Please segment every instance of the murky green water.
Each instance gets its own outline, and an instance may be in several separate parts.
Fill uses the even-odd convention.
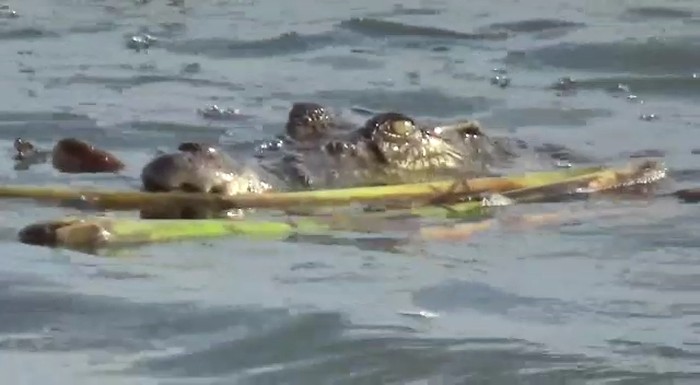
[[[141,247],[118,259],[19,245],[13,239],[23,224],[65,214],[69,209],[39,207],[15,200],[0,205],[0,234],[3,252],[0,276],[0,374],[11,384],[383,384],[700,384],[699,208],[662,198],[651,202],[570,203],[571,209],[630,207],[624,216],[592,218],[520,232],[498,227],[460,242],[408,242],[380,234],[359,239],[306,238],[282,243],[233,239]],[[535,146],[564,145],[600,163],[621,163],[636,153],[664,155],[675,187],[700,183],[697,161],[700,87],[700,4],[695,1],[485,1],[339,2],[187,1],[37,0],[10,2],[0,15],[0,145],[7,150],[0,177],[6,183],[136,186],[139,169],[155,152],[192,139],[230,144],[267,138],[280,130],[292,101],[313,100],[332,106],[358,122],[366,119],[352,108],[402,111],[419,118],[443,121],[474,117],[495,134],[514,136]],[[128,164],[123,176],[65,176],[44,165],[16,171],[10,159],[12,140],[20,135],[47,147],[60,137],[76,136],[113,151]],[[196,110],[213,105],[239,109],[244,116],[233,120],[206,120]],[[576,79],[576,86],[562,91],[555,86],[564,76]],[[493,76],[508,76],[508,87],[494,85]],[[415,316],[421,310],[439,315],[435,318]],[[147,46],[144,33],[157,39]],[[532,211],[557,208],[543,204]]]

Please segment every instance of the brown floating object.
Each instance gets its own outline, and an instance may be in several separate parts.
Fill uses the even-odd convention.
[[[124,164],[114,155],[75,138],[65,138],[57,142],[53,149],[52,158],[53,167],[59,171],[66,173],[112,173],[120,171],[124,168]]]
[[[22,229],[19,233],[19,238],[20,242],[33,245],[48,246],[55,246],[58,241],[56,235],[56,231],[61,228],[72,223],[71,221],[56,221],[52,222],[43,222],[30,225]]]
[[[103,223],[99,221],[88,221],[77,218],[66,218],[56,221],[46,221],[33,224],[22,229],[18,234],[20,242],[31,245],[52,247],[61,246],[72,247],[76,249],[94,249],[107,242],[107,238],[109,235],[107,226],[108,222]]]
[[[693,188],[689,189],[685,189],[677,191],[673,194],[681,200],[687,203],[696,203],[700,202],[700,188]]]

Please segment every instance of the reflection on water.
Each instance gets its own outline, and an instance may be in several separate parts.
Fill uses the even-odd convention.
[[[32,205],[20,200],[1,205],[0,236],[4,252],[0,278],[0,372],[13,383],[230,383],[359,384],[374,383],[521,384],[690,384],[700,383],[700,310],[697,260],[698,207],[660,198],[640,208],[623,201],[562,203],[590,214],[585,219],[520,231],[499,225],[457,242],[418,241],[387,232],[358,236],[295,236],[280,241],[258,241],[239,238],[147,246],[102,256],[19,245],[12,239],[20,227],[37,220],[77,213],[77,208]],[[3,183],[94,185],[120,189],[136,187],[141,166],[159,150],[171,150],[182,141],[220,142],[236,152],[280,133],[290,104],[299,100],[323,102],[358,124],[374,111],[397,110],[434,122],[476,117],[494,135],[511,139],[531,151],[517,166],[538,168],[564,156],[575,165],[624,162],[630,157],[660,157],[671,169],[670,188],[695,186],[700,179],[697,168],[698,26],[699,5],[693,1],[623,3],[602,1],[462,2],[449,0],[397,5],[378,2],[114,1],[37,1],[0,6],[0,72],[0,144],[5,149]],[[46,149],[65,135],[78,137],[114,152],[128,164],[123,176],[59,175],[46,163],[15,171],[11,156],[13,139],[23,137]],[[221,119],[200,113],[213,105],[237,111],[235,118]],[[621,209],[620,216],[595,215],[607,208]],[[507,83],[493,82],[494,75],[509,79]],[[437,314],[434,318],[421,316],[421,310]]]

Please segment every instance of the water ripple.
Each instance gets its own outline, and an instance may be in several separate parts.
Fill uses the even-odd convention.
[[[341,22],[338,26],[355,32],[373,37],[410,36],[428,38],[443,38],[462,40],[503,40],[509,37],[508,33],[500,32],[477,32],[473,33],[461,32],[435,27],[427,27],[411,25],[398,22],[389,21],[370,18],[353,18]]]
[[[679,74],[692,74],[698,71],[697,64],[700,60],[700,42],[694,37],[677,37],[661,39],[653,38],[642,41],[624,41],[600,43],[563,43],[523,52],[509,52],[504,62],[511,64],[538,64],[576,70],[632,73],[666,74],[672,73]]]
[[[470,309],[482,314],[492,313],[507,316],[511,315],[519,318],[532,319],[549,323],[560,323],[567,320],[567,314],[571,315],[575,312],[582,310],[578,306],[555,299],[543,298],[530,298],[507,292],[480,282],[473,282],[450,280],[433,287],[423,288],[413,294],[413,301],[415,305],[421,308],[436,312],[453,311],[463,309]]]
[[[487,124],[500,127],[512,128],[530,126],[586,126],[590,120],[603,117],[609,117],[613,115],[613,111],[604,109],[570,108],[564,109],[558,108],[532,107],[530,108],[493,108],[490,116],[480,119],[484,122],[488,122]]]
[[[138,75],[123,77],[112,77],[79,74],[66,78],[55,78],[47,80],[45,84],[46,88],[51,88],[76,84],[90,84],[120,91],[131,88],[146,85],[158,83],[179,83],[188,85],[194,87],[207,87],[218,88],[231,91],[239,91],[244,89],[244,87],[230,82],[210,80],[202,78],[193,78],[175,75],[159,75],[155,74],[145,75]]]
[[[565,20],[537,18],[537,19],[520,20],[518,21],[493,23],[483,28],[486,30],[501,30],[518,33],[538,33],[556,29],[568,29],[581,28],[586,25],[583,23],[573,22]]]
[[[677,75],[619,76],[595,77],[580,79],[576,79],[574,87],[578,90],[600,90],[608,92],[612,94],[633,94],[639,96],[650,95],[672,97],[690,97],[695,98],[700,96],[700,74],[689,73],[685,75]]]
[[[314,94],[302,97],[325,100],[331,104],[350,106],[357,106],[376,111],[387,111],[391,110],[408,111],[413,115],[445,118],[468,115],[478,111],[486,110],[501,103],[500,100],[482,96],[460,96],[448,95],[438,89],[432,88],[425,88],[414,91],[395,91],[384,88],[371,88],[362,90],[327,90],[319,91]]]
[[[196,55],[202,55],[213,58],[229,58],[244,57],[251,58],[290,55],[316,50],[333,45],[337,42],[333,35],[325,34],[313,34],[303,35],[296,32],[288,32],[275,37],[265,39],[246,41],[224,38],[210,38],[162,42],[157,45],[173,53]]]
[[[27,40],[45,38],[56,38],[60,36],[58,33],[53,32],[36,28],[28,27],[23,28],[9,29],[0,29],[0,40]]]
[[[648,6],[646,7],[631,7],[626,9],[623,13],[621,18],[624,20],[643,21],[648,21],[651,19],[682,19],[691,18],[694,16],[694,12],[688,9],[659,6]]]
[[[247,325],[249,336],[244,339],[232,338],[181,354],[144,360],[134,366],[135,371],[159,376],[201,378],[216,376],[223,382],[235,379],[237,383],[278,383],[283,380],[294,383],[404,383],[417,380],[436,379],[435,368],[441,368],[439,378],[457,381],[487,379],[503,383],[521,378],[523,369],[537,369],[543,364],[551,367],[544,371],[536,370],[530,375],[542,379],[550,379],[562,376],[567,367],[573,367],[574,363],[582,364],[581,357],[556,355],[542,352],[521,341],[495,338],[449,339],[415,338],[400,329],[388,328],[378,337],[379,330],[372,330],[373,336],[358,335],[358,330],[337,314],[329,313],[310,313],[287,318],[284,323],[266,320],[255,326]]]

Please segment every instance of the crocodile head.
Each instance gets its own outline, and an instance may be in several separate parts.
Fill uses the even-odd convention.
[[[285,127],[287,136],[298,142],[305,142],[318,140],[326,137],[336,124],[335,119],[326,107],[316,103],[308,102],[298,102],[293,104],[288,114],[287,122]]]
[[[272,189],[270,185],[261,179],[257,173],[250,169],[240,166],[229,157],[214,147],[198,143],[182,143],[178,148],[177,152],[163,154],[156,157],[144,166],[141,173],[142,189],[149,192],[168,192],[172,191],[229,195],[248,193],[263,192]],[[172,217],[179,218],[183,217],[196,218],[209,215],[194,207],[169,207],[165,208],[154,208],[141,216],[152,218]]]
[[[359,136],[355,142],[355,153],[367,163],[373,164],[374,168],[390,176],[397,176],[401,182],[426,179],[430,174],[459,170],[463,165],[463,156],[452,144],[440,137],[418,127],[413,119],[403,114],[392,112],[377,114],[369,119],[358,132]]]

